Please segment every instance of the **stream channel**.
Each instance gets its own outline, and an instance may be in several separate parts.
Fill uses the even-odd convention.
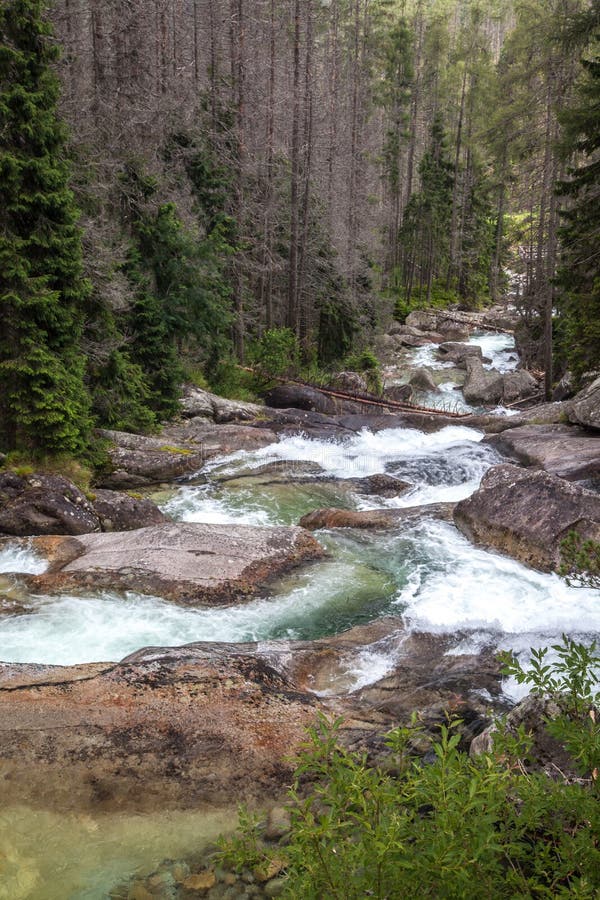
[[[337,530],[316,532],[329,557],[278,580],[265,597],[225,609],[194,609],[131,593],[46,596],[29,596],[18,580],[18,572],[42,572],[46,563],[28,552],[5,546],[0,558],[0,603],[19,601],[20,613],[0,615],[0,659],[6,662],[30,662],[63,665],[95,661],[116,661],[145,646],[175,646],[197,641],[230,642],[311,639],[340,632],[383,616],[401,617],[404,628],[451,635],[450,654],[470,653],[485,647],[514,649],[526,662],[528,647],[552,644],[563,632],[585,639],[600,633],[600,609],[597,592],[568,587],[558,576],[539,573],[503,556],[474,547],[450,523],[424,518],[384,531]],[[240,452],[211,462],[199,475],[153,495],[165,512],[180,521],[259,525],[296,524],[302,515],[325,505],[361,509],[411,506],[463,499],[475,491],[486,470],[502,460],[494,449],[482,443],[483,433],[457,424],[430,435],[409,428],[356,433],[340,444],[294,435],[255,452]],[[190,853],[232,823],[223,815],[165,812],[148,816],[100,815],[93,817],[58,815],[21,808],[0,808],[0,885],[0,898],[100,898],[121,877],[149,871],[163,859]],[[321,687],[324,694],[356,689],[386,676],[401,652],[401,641],[390,636],[357,652],[343,682]],[[466,405],[451,371],[436,359],[433,345],[410,352],[412,366],[426,365],[441,377],[442,390],[430,402],[449,396],[462,409]],[[413,485],[408,492],[388,499],[360,494],[350,480],[385,472]],[[471,339],[481,344],[493,367],[508,371],[517,364],[514,349],[506,335],[485,335]],[[506,692],[515,699],[519,694],[516,685],[506,684]]]

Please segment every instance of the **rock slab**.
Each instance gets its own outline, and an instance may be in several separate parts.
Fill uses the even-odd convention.
[[[578,427],[558,425],[528,425],[510,429],[500,434],[488,436],[486,442],[492,443],[500,452],[515,459],[526,466],[539,467],[550,473],[572,481],[594,478],[600,475],[600,437]]]
[[[505,553],[526,564],[544,571],[555,570],[561,563],[561,543],[571,530],[575,530],[585,539],[600,541],[600,495],[596,494],[548,473],[523,469],[510,465],[493,467],[484,477],[479,490],[469,498],[458,503],[454,512],[455,525],[472,541]]]
[[[32,589],[43,591],[102,588],[139,591],[189,605],[226,605],[248,598],[275,576],[289,570],[301,562],[322,557],[325,552],[309,533],[300,528],[278,527],[274,528],[190,523],[170,523],[123,533],[81,535],[77,538],[54,539],[51,564],[47,573],[29,578]],[[47,544],[39,543],[40,552],[48,551]],[[34,538],[31,546],[38,547]]]
[[[17,536],[62,534],[79,535],[100,530],[100,520],[90,501],[83,492],[65,477],[58,475],[35,474],[24,476],[8,471],[0,474],[0,532]]]
[[[600,430],[600,378],[596,378],[592,383],[574,397],[571,415],[571,421],[591,429]]]

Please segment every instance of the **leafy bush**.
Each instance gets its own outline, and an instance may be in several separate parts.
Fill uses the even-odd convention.
[[[439,738],[433,742],[427,763],[413,752],[414,738],[424,739],[415,718],[410,727],[396,729],[386,738],[391,755],[385,770],[369,763],[365,754],[344,750],[339,741],[340,720],[332,724],[322,716],[309,732],[309,740],[302,751],[291,796],[294,801],[291,835],[284,849],[287,861],[287,883],[284,896],[306,900],[421,897],[444,898],[562,897],[597,898],[600,887],[600,805],[594,793],[595,773],[588,780],[556,781],[526,767],[532,744],[522,730],[514,738],[500,729],[492,752],[473,758],[459,750],[458,721],[450,721],[441,727]],[[559,650],[559,663],[543,666],[526,675],[512,662],[511,673],[537,686],[535,690],[564,693],[574,729],[585,730],[581,712],[587,708],[590,721],[598,700],[588,666],[595,664],[594,652],[568,641]],[[234,843],[227,861],[243,866],[247,846],[253,865],[266,851],[260,841],[254,820],[252,833]],[[593,757],[579,758],[588,767]],[[570,736],[569,747],[578,750]],[[273,851],[281,858],[282,847]]]
[[[254,343],[250,350],[251,359],[264,375],[268,377],[273,377],[296,374],[298,370],[300,358],[300,349],[298,339],[292,330],[288,328],[274,328],[264,332],[261,338]]]
[[[600,589],[600,543],[590,540],[583,540],[577,532],[571,530],[561,545],[561,565],[559,572],[566,580],[569,585]]]
[[[362,351],[348,356],[344,362],[344,367],[352,371],[363,373],[367,382],[368,387],[371,392],[378,395],[382,394],[383,384],[381,370],[379,361],[373,351],[369,349],[365,349]]]

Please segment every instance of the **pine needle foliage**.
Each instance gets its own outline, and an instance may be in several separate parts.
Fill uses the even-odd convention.
[[[70,169],[66,154],[66,132],[57,115],[59,83],[51,67],[59,54],[51,39],[51,29],[44,20],[42,0],[10,0],[0,6],[0,310],[3,324],[0,340],[0,372],[3,388],[0,403],[0,425],[5,449],[80,454],[86,449],[89,429],[89,399],[83,382],[85,362],[78,346],[90,287],[82,275],[82,249],[77,210],[69,185]]]

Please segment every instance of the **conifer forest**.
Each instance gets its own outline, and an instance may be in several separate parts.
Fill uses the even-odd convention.
[[[3,325],[0,364],[5,386],[0,411],[6,449],[82,452],[93,425],[149,430],[176,410],[183,365],[203,372],[210,385],[225,386],[233,363],[246,361],[249,349],[267,330],[291,328],[307,366],[326,367],[372,340],[387,300],[401,321],[415,307],[454,304],[474,310],[498,300],[513,279],[526,364],[545,373],[547,395],[568,368],[576,378],[599,364],[598,149],[598,9],[590,0],[162,0],[55,0],[10,0],[0,10],[2,270],[0,274]]]
[[[0,900],[421,900],[600,899],[600,0],[0,0]]]

